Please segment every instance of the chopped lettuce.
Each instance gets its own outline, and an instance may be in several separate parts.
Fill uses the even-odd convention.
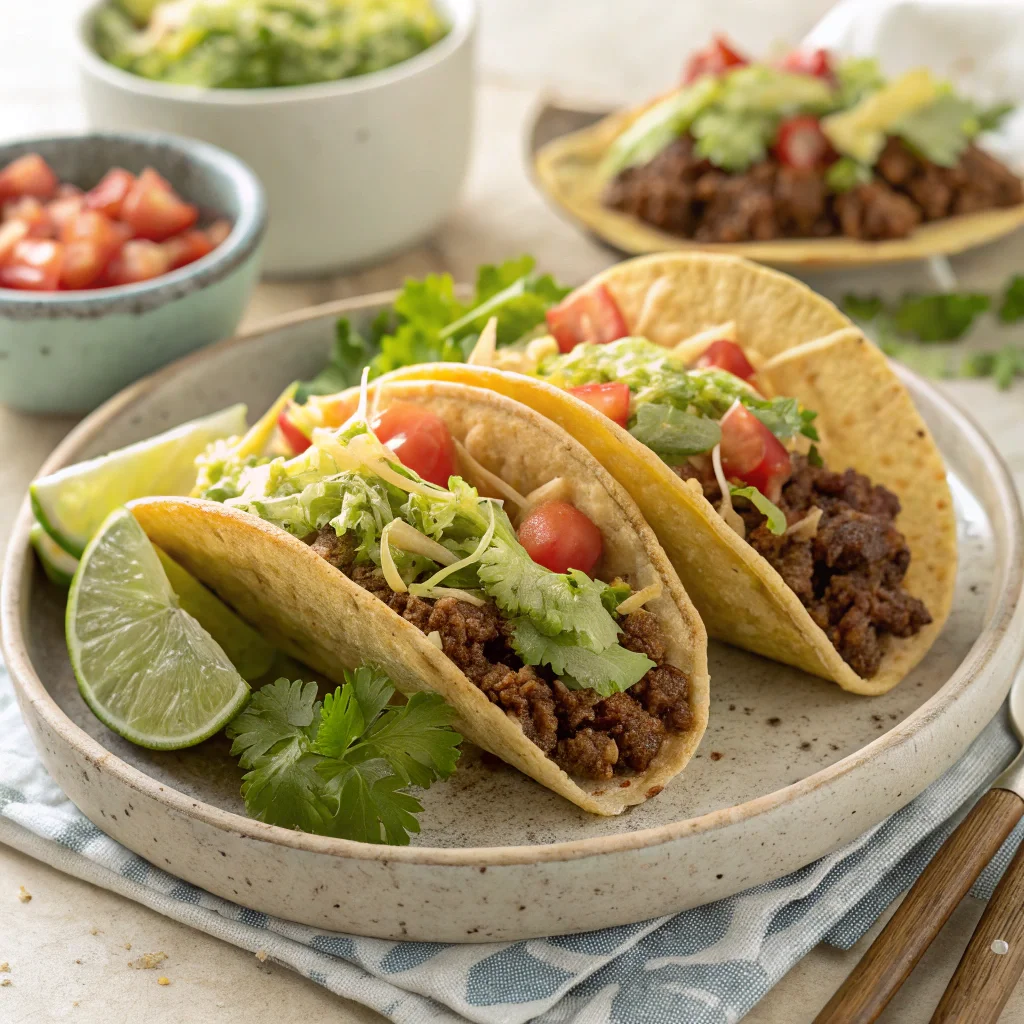
[[[877,59],[852,57],[838,61],[834,66],[833,71],[838,87],[837,105],[840,110],[854,106],[867,95],[880,89],[886,82]]]
[[[791,72],[766,64],[757,63],[739,67],[726,76],[719,104],[726,110],[749,113],[760,113],[782,118],[801,113],[820,113],[830,108],[835,101],[832,86],[822,78],[811,75]]]
[[[945,91],[931,103],[903,117],[892,126],[892,133],[902,138],[911,148],[931,162],[946,167],[954,167],[972,139],[980,132],[980,126],[975,105],[970,101]]]
[[[711,450],[721,440],[721,430],[716,420],[687,413],[670,404],[654,403],[645,403],[638,406],[636,412],[636,422],[628,429],[634,437],[670,465],[678,465],[685,461],[686,457]]]
[[[838,193],[849,191],[858,185],[870,182],[873,177],[872,168],[849,157],[841,157],[830,166],[825,173],[825,182],[831,192]]]
[[[766,524],[770,532],[775,535],[781,535],[785,533],[787,528],[787,520],[785,515],[779,507],[772,502],[757,488],[753,486],[739,487],[730,484],[730,492],[732,497],[744,498],[752,503],[757,510],[766,516]]]
[[[741,172],[765,158],[769,144],[774,136],[779,120],[771,114],[756,110],[736,110],[715,108],[705,112],[692,123],[691,131],[696,141],[695,152],[716,166],[731,172]]]

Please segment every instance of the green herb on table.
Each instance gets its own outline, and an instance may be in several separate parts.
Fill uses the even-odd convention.
[[[1015,275],[1009,283],[1003,296],[998,313],[999,319],[1004,323],[1015,323],[1024,318],[1024,275]]]
[[[455,771],[461,736],[450,727],[455,713],[436,693],[416,693],[403,705],[390,704],[396,689],[380,668],[364,666],[345,674],[345,684],[318,702],[316,683],[280,679],[256,692],[245,709],[226,727],[232,751],[246,771],[241,787],[247,813],[260,821],[302,831],[365,842],[405,845],[420,828],[416,816],[423,809],[418,800],[404,789],[411,785],[427,788],[434,780],[447,778]]]

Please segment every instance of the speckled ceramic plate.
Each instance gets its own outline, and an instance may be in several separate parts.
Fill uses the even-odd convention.
[[[862,241],[842,236],[817,239],[797,238],[730,243],[701,243],[657,229],[633,216],[614,211],[602,204],[605,181],[600,167],[611,143],[637,117],[638,110],[611,113],[577,108],[557,102],[545,102],[538,109],[529,135],[527,160],[536,185],[560,212],[616,252],[633,255],[682,249],[731,254],[779,266],[832,267],[867,265],[953,255],[1000,238],[1024,226],[1024,204],[945,218],[919,226],[905,238],[882,241]]]
[[[684,909],[783,875],[845,843],[902,806],[952,764],[998,709],[1024,647],[1024,547],[1020,509],[1004,465],[972,423],[930,387],[908,374],[905,379],[947,459],[958,513],[961,559],[956,600],[949,622],[925,660],[893,691],[876,699],[854,696],[827,682],[725,646],[711,646],[712,704],[710,725],[696,757],[662,794],[618,818],[593,818],[517,773],[467,750],[454,779],[427,792],[422,832],[411,848],[376,847],[291,832],[244,818],[238,792],[240,773],[220,737],[187,751],[157,754],[131,746],[105,729],[79,699],[63,639],[63,596],[48,583],[29,552],[27,504],[18,520],[7,556],[2,595],[3,650],[35,742],[52,775],[91,819],[130,849],[188,881],[256,909],[323,928],[393,938],[458,941],[506,940],[621,924]],[[312,376],[324,360],[339,313],[367,321],[388,296],[315,309],[188,358],[123,392],[80,425],[47,460],[46,473],[242,399],[260,413],[290,380]]]

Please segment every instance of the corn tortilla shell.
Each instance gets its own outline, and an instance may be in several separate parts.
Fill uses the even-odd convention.
[[[950,217],[919,226],[907,238],[873,242],[841,237],[734,243],[700,243],[664,232],[634,217],[605,207],[600,199],[607,181],[600,167],[614,139],[647,110],[650,104],[635,110],[614,114],[583,130],[559,137],[541,148],[534,158],[534,171],[541,188],[556,205],[603,240],[629,254],[684,250],[731,254],[775,264],[813,266],[870,264],[955,254],[1002,237],[1024,224],[1024,205]]]
[[[706,631],[650,528],[626,493],[581,446],[536,413],[493,392],[445,383],[408,383],[387,388],[381,406],[395,399],[425,405],[444,419],[452,433],[487,468],[524,493],[560,475],[567,480],[572,502],[600,525],[605,549],[595,574],[606,579],[624,575],[637,589],[659,581],[663,594],[644,606],[658,616],[668,644],[668,662],[688,675],[693,725],[687,733],[669,733],[647,772],[602,782],[571,778],[551,760],[437,648],[419,630],[313,552],[306,544],[267,522],[226,506],[196,499],[150,498],[133,504],[131,509],[151,540],[213,590],[276,645],[328,677],[339,681],[342,670],[370,660],[382,665],[402,692],[436,691],[458,711],[457,727],[464,736],[585,810],[611,816],[658,793],[689,761],[706,727],[709,707]],[[351,392],[340,400],[354,409],[358,395]]]
[[[709,635],[833,681],[852,693],[870,695],[888,692],[925,655],[948,616],[955,586],[956,538],[954,513],[943,462],[933,438],[884,356],[833,305],[790,277],[736,258],[698,254],[675,254],[640,258],[615,266],[583,287],[606,283],[631,328],[643,310],[648,289],[668,277],[674,287],[657,287],[664,318],[649,318],[648,338],[669,347],[709,326],[735,318],[740,342],[763,358],[757,379],[769,393],[790,395],[817,411],[822,453],[833,470],[855,469],[895,492],[903,507],[896,526],[904,533],[912,555],[906,582],[907,591],[925,601],[935,621],[914,637],[901,640],[888,636],[881,667],[871,679],[863,679],[847,665],[795,595],[769,563],[727,526],[695,481],[682,481],[658,456],[597,410],[543,380],[493,369],[449,363],[415,366],[392,372],[381,380],[438,379],[491,388],[535,409],[568,431],[628,490],[659,539],[703,619]]]

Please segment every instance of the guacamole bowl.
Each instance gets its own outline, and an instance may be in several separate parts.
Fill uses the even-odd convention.
[[[77,291],[28,291],[0,288],[0,402],[25,412],[78,413],[89,411],[131,382],[197,348],[234,334],[259,275],[260,253],[267,211],[262,187],[252,171],[237,158],[215,146],[167,135],[132,133],[48,137],[0,144],[0,168],[29,153],[39,153],[62,181],[90,189],[114,166],[137,173],[151,166],[184,197],[200,207],[202,222],[224,217],[232,225],[230,233],[213,251],[188,265],[140,283]]]
[[[315,276],[366,265],[412,245],[429,234],[454,207],[469,161],[473,113],[473,52],[477,19],[476,0],[435,0],[449,30],[440,40],[417,54],[392,66],[336,81],[265,88],[211,88],[153,80],[121,69],[100,56],[95,47],[95,21],[108,0],[88,6],[78,25],[76,45],[84,103],[92,127],[107,130],[155,129],[196,137],[226,148],[246,161],[260,177],[268,195],[269,221],[264,260],[265,273],[278,277]]]

